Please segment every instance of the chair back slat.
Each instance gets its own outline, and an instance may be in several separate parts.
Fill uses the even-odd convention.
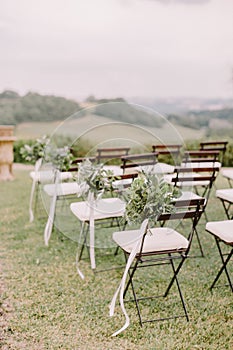
[[[170,213],[164,213],[159,216],[157,220],[158,222],[162,222],[163,227],[168,222],[174,220],[182,220],[191,219],[190,223],[190,227],[187,233],[188,238],[188,246],[185,250],[185,255],[188,255],[191,245],[194,233],[195,233],[196,227],[201,217],[205,210],[206,204],[206,199],[200,197],[199,199],[181,200],[178,198],[174,201],[174,212]],[[153,252],[149,252],[143,253],[143,247],[145,240],[146,234],[146,231],[142,239],[140,250],[138,256],[139,259],[144,256],[153,255]]]
[[[200,147],[199,145],[200,150],[213,151],[218,151],[222,154],[219,156],[219,160],[223,163],[225,154],[227,149],[228,141],[203,141],[205,142],[200,142]]]
[[[107,160],[109,161],[119,159],[117,160],[121,159],[121,157],[128,154],[130,150],[130,147],[113,147],[111,148],[98,148],[96,151],[97,155],[96,156],[97,162],[99,163],[103,160]]]
[[[134,154],[121,157],[122,163],[121,167],[125,172],[125,169],[134,168],[136,167],[147,166],[155,165],[157,162],[157,153],[155,152],[150,152],[152,153]]]

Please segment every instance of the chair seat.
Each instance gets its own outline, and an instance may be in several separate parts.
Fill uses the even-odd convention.
[[[226,220],[224,221],[208,222],[206,225],[206,230],[213,234],[215,236],[219,238],[226,243],[230,245],[233,245],[233,220]]]
[[[210,168],[214,166],[215,167],[221,168],[221,163],[217,161],[216,162],[210,161],[211,162],[205,161],[207,162],[183,162],[181,163],[181,167],[194,168],[192,169],[197,168]]]
[[[49,183],[54,182],[54,171],[50,170],[43,170],[45,171],[34,172],[36,171],[31,171],[29,175],[30,175],[31,179],[41,183]],[[60,172],[59,175],[59,180],[62,181],[72,179],[72,174],[69,172]]]
[[[231,179],[229,180],[233,180],[233,168],[228,168],[230,169],[221,169],[221,175],[225,177]]]
[[[75,194],[79,195],[80,189],[79,185],[75,182],[69,182],[67,183],[60,183],[56,185],[54,184],[50,184],[44,185],[44,187],[43,188],[46,194],[51,197],[55,195],[55,189],[56,191],[56,195],[59,196],[75,195]]]
[[[149,252],[159,252],[170,251],[187,250],[189,243],[187,239],[179,233],[173,229],[168,227],[164,228],[158,227],[160,228],[153,228],[149,230],[145,238],[143,249],[143,253],[145,254]],[[129,230],[127,231],[119,231],[113,233],[113,239],[117,245],[119,245],[122,249],[128,253],[130,253],[134,247],[140,230]]]
[[[114,165],[104,165],[103,168],[104,170],[113,172],[113,175],[118,176],[122,175],[123,174],[123,170],[120,166]]]
[[[172,174],[174,171],[174,166],[173,166],[169,164],[159,162],[154,165],[144,166],[138,167],[138,170],[142,170],[148,173],[161,174]]]
[[[180,195],[177,199],[177,201],[190,200],[194,200],[201,199],[202,197],[193,192],[189,191],[181,191],[181,197]]]
[[[216,190],[216,197],[231,203],[233,203],[233,189],[219,189],[221,190]]]
[[[110,218],[115,217],[121,217],[124,215],[125,209],[125,202],[124,202],[118,198],[105,198],[97,201],[94,207],[94,209],[93,216],[94,220],[98,220]],[[90,217],[90,204],[86,201],[81,201],[83,202],[79,202],[71,203],[70,208],[73,214],[81,221],[89,221]]]

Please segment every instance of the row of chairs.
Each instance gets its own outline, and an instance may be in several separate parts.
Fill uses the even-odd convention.
[[[185,261],[189,255],[191,244],[195,233],[197,233],[197,226],[201,216],[205,213],[206,205],[211,189],[221,165],[216,164],[217,158],[213,161],[216,165],[214,171],[210,177],[206,176],[202,179],[204,191],[201,195],[207,198],[192,199],[185,203],[176,204],[177,206],[175,214],[168,215],[162,214],[159,219],[164,222],[182,217],[178,215],[183,215],[181,229],[183,226],[183,220],[187,218],[192,219],[191,224],[191,229],[188,237],[183,235],[178,231],[166,226],[153,228],[148,230],[147,221],[143,222],[140,230],[120,231],[113,233],[113,239],[117,245],[123,250],[127,261],[125,270],[119,285],[113,297],[110,307],[110,315],[113,316],[116,300],[119,293],[120,295],[120,304],[126,319],[125,325],[112,335],[117,335],[127,328],[129,324],[129,319],[124,305],[124,301],[130,286],[131,288],[141,327],[144,323],[180,317],[185,317],[188,322],[189,318],[186,306],[178,278],[179,272]],[[233,202],[232,194],[232,188],[224,190],[217,190],[216,195],[223,203],[228,220],[206,223],[206,231],[210,233],[215,239],[222,264],[213,282],[210,287],[211,291],[216,285],[223,272],[233,293],[233,285],[231,281],[228,265],[233,255],[233,217],[230,218],[229,209]],[[170,265],[173,274],[163,294],[155,296],[138,296],[138,291],[143,290],[140,287],[140,276],[135,285],[135,276],[140,268],[165,265]],[[175,282],[177,288],[183,310],[182,314],[156,318],[144,318],[142,314],[141,302],[150,299],[161,297],[166,298]],[[181,186],[179,182],[183,180],[189,182],[194,180],[192,176],[189,179],[187,168],[180,168],[175,170],[176,176],[171,178],[175,185],[179,184]],[[200,160],[198,167],[190,167],[190,173],[200,169],[207,170],[203,165],[207,166],[205,160]],[[208,189],[204,185],[205,181],[212,184]],[[185,175],[179,179],[179,172],[183,171]],[[228,246],[229,250],[226,253],[223,246]],[[233,174],[229,171],[227,176],[232,176]],[[225,206],[227,201],[228,207]]]
[[[218,157],[220,151],[215,150],[201,151],[186,151],[180,166],[175,166],[170,164],[158,162],[158,154],[180,157],[181,145],[153,145],[152,149],[156,152],[130,155],[128,147],[98,149],[96,157],[89,158],[90,160],[100,162],[107,162],[105,168],[113,171],[114,175],[120,176],[137,172],[138,170],[153,171],[159,174],[172,174],[169,181],[168,175],[166,179],[176,186],[196,189],[195,190],[198,195],[198,187],[204,187],[208,199],[209,194],[218,172],[221,163],[217,161]],[[50,237],[51,232],[55,218],[56,208],[56,204],[59,199],[77,196],[78,188],[77,184],[73,179],[72,172],[78,170],[78,164],[85,158],[77,158],[68,172],[57,173],[57,178],[52,180],[53,173],[51,170],[45,171],[30,172],[30,175],[33,179],[33,193],[35,188],[37,197],[39,185],[47,180],[49,183],[43,185],[43,192],[49,197],[51,202],[48,221],[45,230],[45,237]],[[112,160],[121,159],[121,165],[108,165],[108,159]],[[33,194],[32,192],[30,200],[30,213],[31,221],[33,221],[34,214],[32,208]],[[121,179],[124,183],[129,184],[131,180],[129,179]],[[196,169],[191,172],[189,168]],[[47,245],[49,239],[45,238]]]
[[[111,303],[110,313],[112,316],[117,296],[120,292],[120,301],[123,311],[126,316],[126,324],[113,335],[118,334],[128,326],[129,320],[124,305],[124,301],[130,287],[131,287],[138,314],[139,320],[141,325],[146,322],[152,322],[158,319],[144,319],[142,315],[140,304],[142,300],[158,297],[138,296],[135,286],[135,275],[139,268],[165,264],[170,266],[173,274],[162,297],[167,297],[173,285],[176,284],[183,311],[182,315],[170,315],[159,319],[167,319],[175,317],[184,317],[189,320],[187,309],[178,279],[178,275],[186,259],[188,258],[194,235],[197,236],[201,252],[203,254],[197,227],[201,216],[206,214],[206,206],[212,189],[221,166],[220,153],[225,150],[208,149],[192,151],[183,154],[182,162],[178,165],[173,165],[172,172],[167,171],[165,179],[174,185],[183,189],[195,189],[195,193],[186,190],[179,200],[174,203],[176,210],[173,214],[162,214],[157,221],[162,223],[162,227],[148,228],[147,219],[142,225],[140,230],[120,230],[113,233],[113,240],[117,246],[123,250],[126,258],[126,267],[119,285]],[[232,285],[227,267],[233,253],[232,220],[220,222],[207,222],[206,230],[214,236],[221,257],[222,265],[210,289],[215,286],[224,270],[232,291]],[[121,179],[133,181],[139,169],[152,170],[158,163],[158,155],[155,148],[150,154],[129,155],[129,150],[122,157],[119,147],[115,153],[122,162],[121,167]],[[84,224],[90,225],[89,215],[81,215],[83,202],[71,203],[71,210],[76,217]],[[124,203],[119,203],[117,216],[113,210],[109,218],[121,217],[124,212]],[[87,237],[87,230],[82,231],[83,239],[81,250],[77,258],[80,262]],[[220,244],[226,244],[232,248],[225,259]],[[60,189],[56,194],[57,199],[65,194],[63,183],[59,183]],[[98,162],[109,159],[108,157],[100,153],[98,157]],[[179,220],[179,224],[174,228],[170,227],[170,222]],[[44,185],[44,190],[52,189],[54,184]],[[95,220],[106,219],[106,216],[100,218],[97,210]],[[109,205],[106,198],[99,205]],[[189,219],[189,227],[183,224]],[[114,149],[108,150],[108,156]],[[50,196],[54,196],[54,192],[50,191]],[[69,182],[64,185],[71,186]],[[185,229],[185,234],[181,233]],[[204,191],[199,192],[200,188]],[[79,159],[77,163],[83,160]]]

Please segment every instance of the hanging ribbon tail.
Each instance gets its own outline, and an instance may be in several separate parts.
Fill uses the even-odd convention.
[[[79,268],[77,262],[76,265],[77,272],[82,280],[84,280],[85,276],[84,278],[84,275]]]
[[[32,207],[33,205],[33,201],[34,195],[37,179],[36,180],[37,175],[35,173],[35,178],[33,180],[31,190],[30,196],[29,207],[29,220],[31,224],[34,220],[34,216]]]
[[[85,276],[84,278],[84,275],[79,268],[78,264],[79,266],[78,253],[77,251],[76,258],[76,268],[77,272],[81,278],[82,279],[84,280]]]
[[[89,193],[89,197],[90,215],[89,219],[90,239],[90,249],[89,247],[90,254],[91,268],[94,269],[96,268],[95,255],[95,236],[94,217],[94,197],[93,193]]]
[[[32,210],[30,207],[29,212],[29,221],[31,224],[34,220],[34,215]]]
[[[125,285],[129,270],[137,253],[139,250],[141,245],[141,241],[144,234],[147,228],[148,224],[148,220],[147,219],[143,221],[143,222],[140,229],[140,233],[137,239],[129,256],[124,272],[123,276],[119,285],[114,295],[110,304],[110,316],[113,316],[114,314],[115,305],[118,294],[120,293],[120,303],[121,309],[125,317],[125,323],[122,328],[112,334],[112,336],[115,336],[119,334],[125,330],[129,325],[130,324],[130,320],[125,308],[124,303],[124,295]]]
[[[46,226],[44,232],[44,237],[45,245],[48,246],[48,243],[50,239],[53,227],[55,214],[57,197],[57,187],[59,178],[58,175],[59,174],[55,174],[55,184],[54,193],[51,201],[50,206],[49,214]]]
[[[29,220],[31,224],[34,220],[34,215],[32,207],[33,205],[33,201],[34,195],[36,184],[39,180],[39,176],[38,172],[40,167],[41,167],[42,162],[42,158],[41,158],[36,161],[34,170],[35,174],[34,178],[33,179],[31,190],[30,196],[29,207]]]
[[[50,219],[49,217],[44,231],[44,241],[46,246],[48,246],[49,241],[51,234],[52,228],[52,224]]]
[[[118,295],[120,291],[122,280],[121,281],[121,282],[119,286],[114,294],[114,295],[111,302],[109,306],[109,314],[111,318],[114,314],[116,301]]]

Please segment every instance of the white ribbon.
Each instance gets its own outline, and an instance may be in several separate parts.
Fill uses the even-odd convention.
[[[78,273],[82,280],[83,279],[85,278],[84,275],[81,270],[80,271],[78,264],[79,266],[79,253],[77,250],[76,259],[76,268]],[[80,237],[79,242],[81,242],[83,234],[85,223],[83,220],[80,233]]]
[[[90,241],[90,245],[89,250],[90,254],[91,268],[94,269],[96,268],[95,255],[95,251],[94,247],[95,241],[95,236],[94,217],[94,204],[95,206],[94,194],[90,191],[89,190],[87,201],[86,210],[90,209],[89,210],[89,223]],[[79,263],[78,258],[78,254],[77,252],[76,259],[76,268],[79,275],[82,279],[85,279],[84,275],[80,269],[78,265]],[[80,235],[80,241],[81,241],[85,224],[83,220]]]
[[[125,317],[125,323],[122,328],[112,334],[112,336],[116,336],[117,335],[123,331],[129,326],[130,322],[130,320],[125,308],[124,303],[124,295],[125,285],[128,273],[129,270],[134,259],[140,248],[143,236],[145,233],[147,229],[148,225],[148,219],[145,219],[142,224],[140,228],[138,237],[136,237],[136,241],[134,245],[128,258],[128,260],[121,280],[119,285],[113,297],[109,307],[110,309],[109,313],[111,317],[114,315],[115,306],[117,297],[120,292],[120,305],[123,313]]]
[[[50,203],[50,207],[48,219],[45,228],[44,233],[44,237],[45,245],[48,246],[48,243],[51,235],[54,222],[55,213],[57,197],[57,188],[59,180],[59,171],[57,170],[55,170],[55,186],[53,195]]]
[[[89,192],[88,200],[90,208],[89,220],[90,238],[90,254],[91,268],[94,269],[96,268],[95,257],[95,247],[94,249],[95,241],[95,229],[94,224],[95,226],[94,219],[94,203],[95,205],[94,198],[94,194],[91,192]]]
[[[29,217],[30,223],[34,221],[34,215],[32,207],[33,207],[33,200],[36,184],[38,181],[39,183],[39,170],[41,166],[42,162],[42,158],[41,158],[36,161],[34,170],[35,174],[34,178],[33,179],[31,190],[29,205]]]

